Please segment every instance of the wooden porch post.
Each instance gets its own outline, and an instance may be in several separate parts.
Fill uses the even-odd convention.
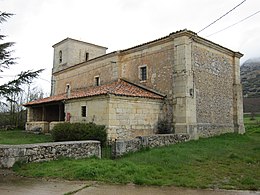
[[[59,103],[59,121],[61,121],[61,103]]]

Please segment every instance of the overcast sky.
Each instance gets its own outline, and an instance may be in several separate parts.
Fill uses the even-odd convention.
[[[1,34],[9,35],[4,41],[12,41],[16,42],[13,55],[18,58],[17,63],[7,71],[0,74],[5,76],[5,78],[0,79],[0,83],[18,73],[22,70],[36,70],[42,68],[46,69],[36,84],[46,92],[50,92],[50,86],[51,72],[53,60],[53,50],[52,45],[68,37],[108,47],[108,52],[124,49],[168,35],[168,34],[185,28],[192,31],[197,32],[218,18],[237,5],[243,0],[0,0],[0,11],[16,14],[0,26]],[[243,4],[227,15],[210,27],[198,34],[199,35],[232,50],[241,52],[245,56],[240,60],[243,62],[250,58],[260,57],[260,13],[228,29],[209,37],[209,35],[225,28],[251,15],[260,10],[260,0],[246,0]]]

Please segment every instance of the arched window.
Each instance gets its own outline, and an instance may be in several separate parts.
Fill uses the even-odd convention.
[[[62,51],[60,49],[59,54],[59,63],[62,63]]]

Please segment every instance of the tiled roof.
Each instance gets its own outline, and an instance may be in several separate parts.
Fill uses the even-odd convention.
[[[66,94],[63,94],[52,96],[45,98],[36,100],[28,103],[23,106],[28,106],[47,103],[79,98],[96,96],[103,95],[112,94],[118,96],[138,97],[142,98],[159,99],[163,99],[164,97],[163,95],[155,92],[139,85],[136,85],[127,81],[120,79],[117,82],[89,88],[79,89],[71,92],[69,97],[68,98]]]
[[[37,104],[48,103],[61,101],[66,99],[66,94],[61,94],[59,95],[51,96],[46,98],[38,99],[27,103],[22,106],[25,106],[35,105]]]

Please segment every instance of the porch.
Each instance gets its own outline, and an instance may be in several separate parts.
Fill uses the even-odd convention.
[[[27,119],[26,128],[25,126],[26,131],[37,131],[41,132],[46,133],[50,132],[56,124],[65,122],[64,102],[60,101],[60,102],[51,103],[47,104],[40,104],[31,106],[27,108]]]

